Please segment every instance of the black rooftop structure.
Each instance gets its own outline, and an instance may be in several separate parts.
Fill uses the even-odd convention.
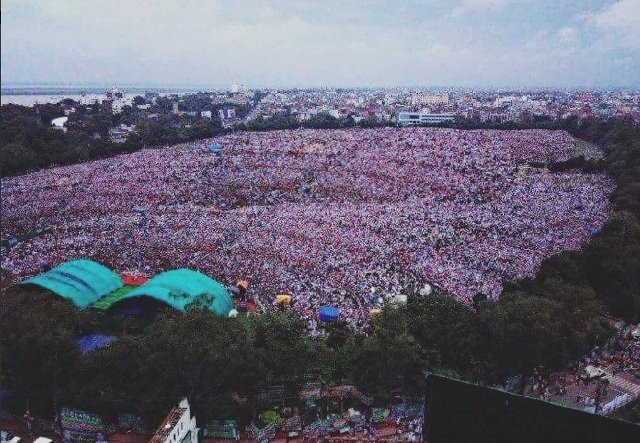
[[[640,426],[580,410],[562,406],[532,398],[508,393],[500,390],[477,385],[433,374],[426,374],[426,384],[424,430],[424,443],[476,443],[485,442],[498,443],[502,442],[517,443],[559,443],[563,442],[598,443],[625,443],[640,442]]]

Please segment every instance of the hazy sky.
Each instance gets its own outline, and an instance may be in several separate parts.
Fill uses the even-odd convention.
[[[306,1],[302,0],[222,1],[195,1],[93,0],[63,1],[1,0],[1,78],[3,84],[32,82],[122,85],[166,85],[227,87],[234,81],[252,87],[375,86],[640,86],[640,0],[398,0]]]

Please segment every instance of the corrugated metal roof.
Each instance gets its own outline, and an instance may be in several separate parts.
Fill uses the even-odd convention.
[[[64,262],[48,271],[25,280],[21,284],[35,284],[51,291],[62,297],[69,299],[78,307],[84,308],[95,302],[102,297],[122,287],[124,284],[119,275],[103,265],[94,261],[86,259],[78,259]]]
[[[168,271],[158,274],[139,287],[126,294],[111,306],[115,307],[118,303],[138,297],[150,297],[162,302],[176,309],[184,312],[186,308],[192,305],[206,306],[212,311],[221,316],[226,316],[233,307],[231,296],[225,287],[215,280],[197,271],[183,268]]]

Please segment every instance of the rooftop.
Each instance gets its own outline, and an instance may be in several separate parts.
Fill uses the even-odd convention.
[[[161,443],[165,441],[168,437],[180,419],[187,410],[186,408],[178,407],[174,407],[169,413],[164,420],[160,426],[159,426],[151,440],[148,442],[153,443]]]

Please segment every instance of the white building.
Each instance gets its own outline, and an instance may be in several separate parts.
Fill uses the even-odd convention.
[[[112,111],[115,115],[122,112],[122,108],[126,105],[126,102],[122,99],[114,99],[111,105]]]
[[[504,96],[498,97],[494,100],[494,104],[493,105],[497,107],[512,103],[512,102],[516,101],[516,97],[511,95],[512,96]]]
[[[51,125],[52,125],[54,129],[60,130],[64,132],[67,132],[67,127],[65,126],[68,121],[69,117],[68,116],[65,116],[61,117],[55,118],[51,120]]]
[[[190,410],[190,406],[186,398],[179,403],[178,407],[175,407],[171,410],[153,436],[149,443],[197,443],[199,428],[196,427],[196,417],[191,417]]]
[[[234,94],[242,93],[246,93],[248,90],[248,88],[243,84],[234,83],[231,85],[230,92]]]
[[[115,88],[106,92],[106,101],[111,101],[111,108],[113,113],[116,114],[121,113],[124,106],[131,105],[131,101],[125,97],[125,93],[121,91]]]
[[[448,122],[454,122],[455,118],[455,113],[444,113],[436,114],[417,112],[399,112],[397,121],[399,125],[406,126],[411,125],[430,124],[434,124]]]
[[[413,105],[447,105],[449,102],[449,94],[445,92],[440,93],[435,93],[431,94],[417,93],[412,94],[409,102]]]
[[[95,94],[86,95],[85,93],[82,93],[79,99],[79,103],[82,105],[90,106],[91,105],[99,104],[102,100],[102,96]]]
[[[124,143],[131,132],[132,133],[135,129],[135,125],[128,126],[124,124],[120,124],[120,126],[113,128],[109,129],[109,134],[111,141],[118,143]]]

